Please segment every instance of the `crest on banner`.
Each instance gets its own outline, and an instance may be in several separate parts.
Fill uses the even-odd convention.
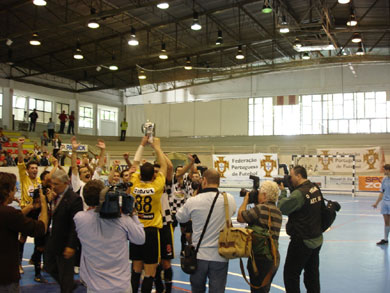
[[[323,170],[329,170],[329,164],[333,162],[333,158],[327,157],[322,157],[318,159],[322,166],[323,166]],[[321,150],[322,154],[319,155],[327,156],[329,155],[329,151],[325,150]]]
[[[271,159],[272,155],[264,155],[265,159],[261,160],[260,165],[263,169],[265,172],[265,176],[263,177],[272,177],[271,174],[273,170],[273,169],[277,167],[276,161]]]
[[[229,162],[224,160],[225,157],[223,156],[218,156],[218,160],[214,162],[214,166],[217,171],[220,175],[221,178],[225,178],[224,174],[229,167]]]
[[[364,161],[369,165],[369,169],[376,169],[374,165],[379,158],[379,156],[377,152],[375,152],[375,149],[369,149],[367,153],[363,155],[363,161]]]

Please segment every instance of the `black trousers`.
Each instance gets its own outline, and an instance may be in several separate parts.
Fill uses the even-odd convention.
[[[71,132],[74,136],[74,121],[69,121],[68,127],[67,134],[71,134]]]
[[[35,131],[36,123],[36,121],[30,121],[29,129],[30,133],[31,131]]]
[[[74,261],[75,257],[74,256],[69,259],[65,259],[62,255],[55,255],[44,252],[44,263],[45,269],[57,282],[60,286],[61,290],[61,293],[68,293],[73,292],[74,286]]]
[[[48,134],[49,138],[54,139],[54,129],[48,129]]]
[[[59,133],[63,133],[62,134],[64,133],[65,125],[66,122],[60,122],[60,129]]]
[[[123,141],[125,140],[126,134],[126,130],[121,130],[121,135],[120,140]]]
[[[307,248],[302,239],[294,239],[292,238],[289,244],[284,269],[284,280],[285,288],[287,293],[300,293],[300,276],[303,269],[304,271],[304,283],[308,293],[319,293],[320,291],[319,259],[320,246],[314,249]]]

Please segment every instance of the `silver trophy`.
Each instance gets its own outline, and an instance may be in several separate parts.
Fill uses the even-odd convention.
[[[144,134],[144,135],[149,137],[148,141],[149,143],[153,143],[153,136],[155,136],[155,123],[152,122],[148,120],[142,125],[141,129]]]

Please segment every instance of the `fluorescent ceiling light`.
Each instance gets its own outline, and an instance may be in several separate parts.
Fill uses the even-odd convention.
[[[115,71],[119,69],[118,66],[117,66],[113,64],[114,65],[110,65],[109,68],[109,70]]]
[[[338,0],[338,3],[341,4],[347,4],[351,1],[349,0]]]
[[[294,49],[298,52],[318,51],[331,50],[335,50],[335,49],[334,45],[330,44],[326,45],[316,45],[308,46],[294,47]]]
[[[33,0],[33,4],[37,6],[46,6],[47,4],[48,3],[44,0]]]
[[[166,1],[160,1],[157,5],[158,8],[164,10],[164,9],[168,9],[169,7],[169,3]]]
[[[34,33],[32,37],[32,38],[29,43],[31,44],[29,45],[37,46],[41,45],[41,42],[39,41],[39,37],[37,33]]]

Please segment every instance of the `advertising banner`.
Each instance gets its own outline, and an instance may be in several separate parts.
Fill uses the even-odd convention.
[[[381,183],[384,177],[382,176],[359,176],[359,191],[380,191]]]
[[[61,145],[61,150],[71,152],[72,150],[72,146],[71,144],[63,143]],[[82,144],[78,147],[77,152],[88,152],[88,145],[84,144]]]
[[[317,149],[317,155],[355,155],[356,166],[355,166],[356,172],[367,172],[371,171],[380,172],[381,168],[384,163],[384,159],[383,150],[379,147],[372,147],[370,148],[362,148],[340,149]],[[353,158],[351,157],[341,157],[341,156],[337,158],[327,157],[318,158],[317,165],[317,170],[323,172],[352,172]]]
[[[257,176],[261,178],[271,178],[278,175],[278,161],[277,154],[257,153],[255,154],[245,154],[223,155],[213,155],[213,165],[215,169],[220,173],[221,178],[225,178],[231,180],[242,180],[247,179],[251,175]]]

